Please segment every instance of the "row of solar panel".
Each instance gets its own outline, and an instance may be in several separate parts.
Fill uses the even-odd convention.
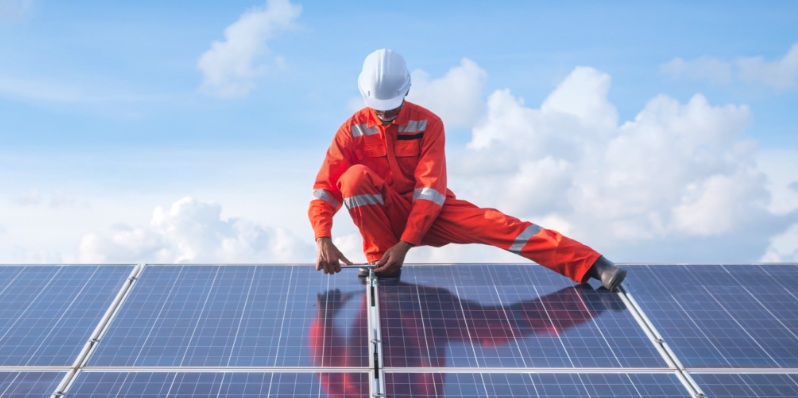
[[[80,398],[121,397],[294,397],[368,397],[368,373],[232,373],[210,372],[202,373],[178,372],[82,372],[67,395]],[[386,397],[456,398],[485,397],[517,398],[522,397],[556,397],[560,398],[593,397],[638,398],[691,397],[673,374],[556,374],[512,373],[387,373],[386,378]],[[752,397],[769,398],[798,396],[798,375],[780,374],[697,374],[692,377],[703,387],[704,393],[711,397]],[[34,398],[50,396],[65,374],[57,372],[0,372],[0,397]]]
[[[364,290],[352,273],[326,277],[305,266],[147,266],[88,365],[92,366],[326,366],[366,367]],[[579,285],[539,267],[519,265],[406,267],[401,285],[381,287],[380,296],[386,366],[529,367],[668,367],[618,296],[587,285]],[[798,367],[798,266],[713,266],[632,266],[628,290],[686,367]],[[0,366],[70,366],[130,272],[130,266],[0,266]]]
[[[92,366],[150,366],[367,367],[365,295],[354,274],[327,277],[306,266],[147,266],[87,365]],[[618,295],[586,285],[578,285],[542,268],[523,265],[406,266],[401,284],[380,287],[383,346],[386,367],[455,367],[663,368],[668,366]],[[798,265],[707,266],[634,266],[627,287],[682,362],[687,368],[747,367],[794,368],[798,362]],[[0,266],[0,366],[70,366],[130,272],[131,266]]]

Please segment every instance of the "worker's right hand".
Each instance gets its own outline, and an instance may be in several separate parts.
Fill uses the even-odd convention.
[[[316,270],[322,270],[323,268],[325,274],[333,274],[341,271],[340,261],[348,265],[354,264],[346,258],[334,245],[331,238],[327,237],[321,237],[317,239],[317,259]]]

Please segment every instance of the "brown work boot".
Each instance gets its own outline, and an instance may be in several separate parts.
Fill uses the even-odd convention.
[[[601,281],[603,286],[610,291],[615,291],[617,288],[623,281],[627,274],[626,270],[617,266],[612,262],[603,256],[601,256],[596,260],[587,273],[588,276]]]

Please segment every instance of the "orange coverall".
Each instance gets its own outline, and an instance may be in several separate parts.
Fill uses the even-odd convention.
[[[316,237],[331,237],[333,215],[345,204],[363,237],[365,254],[370,263],[379,260],[385,251],[402,240],[415,245],[442,246],[451,243],[479,243],[491,245],[519,254],[577,282],[587,281],[586,272],[601,255],[588,247],[557,232],[504,214],[494,209],[484,209],[459,199],[447,188],[444,129],[441,119],[427,109],[406,101],[399,114],[390,124],[384,124],[369,107],[357,112],[338,129],[314,184],[309,216]]]

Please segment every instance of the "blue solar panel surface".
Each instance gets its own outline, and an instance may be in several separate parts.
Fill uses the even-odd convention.
[[[131,272],[133,266],[1,266],[0,271],[0,366],[67,366],[73,363]]]
[[[653,265],[631,267],[628,282],[629,291],[685,367],[774,367],[798,367],[798,265]]]
[[[385,367],[612,367],[669,367],[617,294],[587,285],[579,285],[542,267],[534,265],[462,265],[404,267],[400,284],[380,286],[380,304]]]
[[[126,397],[130,398],[141,397],[153,398],[158,397],[225,397],[229,398],[260,397],[367,397],[369,392],[368,385],[368,373],[172,373],[153,373],[149,372],[121,373],[82,372],[68,393],[68,397],[84,398]]]
[[[89,362],[89,366],[230,366],[293,367],[302,366],[367,367],[367,338],[364,288],[352,272],[330,277],[307,265],[297,266],[147,266]]]
[[[56,389],[58,385],[65,375],[65,372],[0,372],[0,397],[7,398],[49,398]]]
[[[592,397],[640,398],[691,397],[675,375],[671,374],[550,374],[504,373],[390,373],[386,375],[386,397],[393,397],[453,398],[470,397],[500,397],[504,398],[541,397],[573,398]]]
[[[367,396],[369,392],[366,289],[351,271],[329,277],[307,265],[283,266],[147,266],[67,396],[83,397],[238,396]],[[686,397],[690,395],[675,373],[664,373],[667,364],[619,296],[593,285],[578,285],[541,267],[521,264],[406,266],[399,284],[379,283],[387,397],[571,397],[594,396],[633,397]],[[626,288],[686,368],[753,368],[784,369],[782,374],[692,373],[692,378],[709,397],[798,397],[798,264],[753,265],[631,265]],[[70,366],[129,275],[133,266],[1,266],[0,271],[0,366]],[[64,377],[64,372],[15,371],[0,372],[0,397],[49,397]],[[251,367],[299,367],[305,370],[229,372],[99,370],[92,366]],[[524,373],[524,368],[573,368],[570,373]],[[359,373],[336,372],[329,367],[363,368]],[[586,372],[579,368],[614,368],[614,373]],[[654,373],[624,373],[624,368],[650,368]],[[484,367],[509,369],[507,373],[478,373]],[[446,367],[473,368],[453,372]]]
[[[794,374],[696,374],[691,376],[698,384],[706,395],[712,397],[741,398],[745,397],[770,398],[793,398],[798,397],[798,375]]]

